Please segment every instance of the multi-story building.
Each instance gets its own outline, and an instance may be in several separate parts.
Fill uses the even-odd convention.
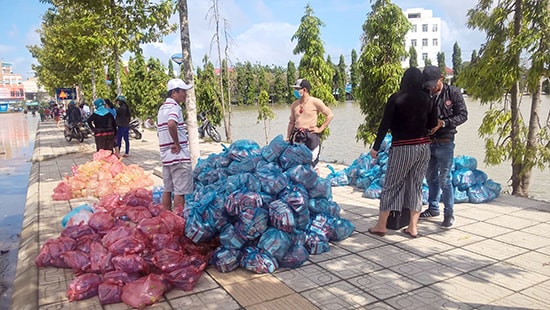
[[[404,14],[412,25],[412,29],[405,35],[405,45],[407,53],[412,45],[415,48],[417,53],[417,62],[419,67],[424,67],[425,59],[429,58],[433,65],[437,65],[437,55],[441,50],[441,19],[432,15],[432,11],[420,8],[414,8],[410,9],[404,10]],[[409,67],[409,58],[402,60],[402,67]]]
[[[0,112],[7,112],[10,106],[21,104],[25,101],[25,96],[24,87],[22,83],[22,76],[19,74],[14,74],[12,70],[12,64],[8,62],[2,62],[0,59],[0,68],[1,66],[0,75]]]

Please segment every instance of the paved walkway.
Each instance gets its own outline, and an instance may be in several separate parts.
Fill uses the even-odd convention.
[[[452,308],[457,309],[549,309],[550,291],[550,203],[503,195],[488,204],[459,204],[455,206],[456,228],[443,231],[439,226],[440,220],[423,220],[419,226],[422,238],[410,239],[399,231],[392,231],[382,238],[371,235],[366,231],[377,219],[378,201],[362,198],[362,191],[347,186],[333,188],[333,198],[343,210],[342,217],[352,220],[357,230],[346,240],[332,244],[329,253],[313,256],[299,269],[279,269],[273,274],[255,274],[242,269],[224,274],[209,266],[192,292],[173,289],[151,309],[430,309]],[[82,143],[64,141],[62,131],[49,122],[41,123],[37,135],[26,203],[17,270],[11,309],[130,309],[124,303],[101,306],[97,297],[77,302],[68,302],[65,289],[74,277],[71,269],[36,268],[34,262],[40,247],[47,239],[59,236],[61,229],[60,221],[69,210],[89,200],[52,201],[53,189],[64,176],[70,173],[72,166],[88,162],[95,147],[91,138]],[[146,131],[142,141],[132,140],[130,157],[124,159],[125,164],[136,163],[152,174],[158,166],[158,154],[155,133]],[[201,156],[222,151],[219,144],[201,143]],[[322,176],[329,172],[320,163]],[[154,182],[160,184],[161,180],[153,174]]]

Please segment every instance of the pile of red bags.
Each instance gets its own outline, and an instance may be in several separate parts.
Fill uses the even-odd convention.
[[[140,308],[154,303],[161,298],[164,293],[174,287],[187,291],[192,290],[212,256],[214,250],[219,244],[219,238],[206,243],[196,245],[184,235],[185,222],[182,206],[172,212],[163,210],[161,205],[153,205],[150,190],[139,188],[122,195],[115,193],[105,196],[93,207],[94,211],[87,222],[72,223],[64,229],[59,237],[48,240],[42,247],[34,263],[39,267],[52,266],[62,268],[71,268],[75,273],[76,277],[68,287],[67,294],[69,301],[80,300],[98,295],[101,304],[117,303],[122,301],[133,307]]]
[[[68,200],[73,198],[86,197],[95,197],[100,198],[113,193],[124,194],[133,189],[151,187],[154,183],[146,172],[136,164],[126,165],[116,156],[109,151],[101,150],[93,154],[93,160],[81,165],[72,167],[72,176],[65,176],[63,181],[60,182],[54,190],[52,197],[55,200]]]

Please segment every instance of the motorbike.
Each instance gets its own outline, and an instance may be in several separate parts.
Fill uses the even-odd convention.
[[[83,125],[83,123],[82,122],[70,124],[67,122],[65,122],[64,135],[66,141],[68,142],[72,141],[73,138],[78,140],[79,142],[83,142],[85,137],[85,136],[82,129]]]
[[[140,123],[139,119],[135,119],[131,121],[130,124],[129,136],[138,140],[142,138],[142,134],[140,130]]]
[[[201,123],[201,124],[198,129],[199,137],[199,138],[203,139],[204,138],[206,134],[214,141],[217,142],[221,142],[221,136],[220,134],[208,119],[205,114],[206,113],[202,112],[198,114],[198,118]]]

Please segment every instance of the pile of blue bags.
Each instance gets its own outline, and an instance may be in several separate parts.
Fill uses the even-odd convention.
[[[340,217],[341,208],[332,199],[332,191],[330,181],[317,175],[311,164],[311,152],[306,146],[299,144],[290,144],[280,135],[262,148],[254,141],[245,139],[236,141],[224,149],[223,153],[209,155],[206,159],[200,159],[194,171],[195,190],[191,195],[187,195],[184,214],[186,219],[185,235],[197,243],[219,237],[221,245],[215,251],[210,263],[222,272],[228,272],[240,267],[258,273],[271,273],[280,267],[289,268],[298,268],[308,259],[310,254],[318,254],[329,251],[329,241],[339,241],[348,237],[356,227],[348,220]]]
[[[364,197],[375,199],[379,199],[384,182],[389,149],[391,145],[391,135],[388,134],[384,139],[380,148],[377,159],[373,159],[369,153],[362,153],[350,166],[339,172],[334,171],[327,176],[333,186],[344,185],[350,185],[364,190]],[[501,191],[501,185],[488,178],[487,174],[477,168],[477,161],[474,157],[461,155],[454,158],[454,164],[452,170],[452,177],[455,203],[482,203],[490,201],[498,197]],[[424,204],[428,204],[428,187],[425,179],[422,186]],[[348,184],[346,184],[342,174],[346,175]]]

